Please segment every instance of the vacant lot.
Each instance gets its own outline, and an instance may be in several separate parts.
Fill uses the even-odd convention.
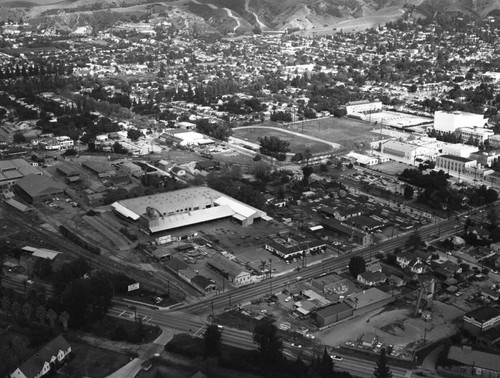
[[[263,128],[259,127],[255,128],[250,127],[248,128],[241,128],[233,130],[233,137],[241,139],[254,143],[258,143],[258,138],[265,136],[271,137],[274,136],[282,140],[287,140],[290,144],[290,149],[292,153],[302,152],[307,148],[309,148],[313,154],[326,153],[333,150],[329,144],[300,137],[300,136],[283,131],[270,128]]]
[[[86,376],[99,378],[107,376],[121,367],[129,361],[129,358],[123,354],[100,348],[88,345],[89,344],[71,341],[72,350],[75,356],[64,368],[59,371],[56,377],[64,377],[73,376],[74,373],[79,373]]]

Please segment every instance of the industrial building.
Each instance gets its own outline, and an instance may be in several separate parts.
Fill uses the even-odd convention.
[[[29,203],[37,203],[49,198],[60,195],[63,195],[66,186],[46,176],[34,174],[31,174],[17,181],[16,184],[15,190],[23,199]]]
[[[210,188],[204,187],[193,187],[189,188],[119,201],[112,204],[114,211],[124,217],[135,221],[139,221],[141,230],[149,234],[176,229],[197,224],[231,217],[236,220],[243,226],[251,225],[254,221],[262,219],[270,220],[266,213],[236,200]]]
[[[28,175],[33,174],[38,175],[42,175],[41,171],[23,159],[13,159],[11,160],[0,160],[0,190],[8,189],[17,181]]]
[[[339,303],[332,304],[319,310],[313,314],[313,316],[319,328],[324,327],[342,320],[350,317],[353,315],[354,309],[348,303],[344,302],[337,302]]]
[[[386,142],[381,145],[381,153],[388,155],[390,155],[402,160],[412,162],[419,156],[426,156],[430,154],[430,152],[427,148],[414,144],[393,140],[391,140]]]

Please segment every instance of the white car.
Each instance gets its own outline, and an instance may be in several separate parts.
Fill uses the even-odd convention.
[[[285,298],[285,302],[287,302],[291,301],[292,297],[291,296],[287,296],[289,297]]]
[[[335,355],[332,355],[330,356],[332,360],[337,361],[343,361],[343,357]]]

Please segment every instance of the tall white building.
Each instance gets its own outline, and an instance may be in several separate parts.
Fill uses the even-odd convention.
[[[456,111],[451,112],[439,111],[434,112],[434,128],[436,131],[447,132],[455,132],[459,128],[463,128],[467,127],[471,128],[475,127],[479,127],[483,128],[487,122],[483,115],[471,113]]]

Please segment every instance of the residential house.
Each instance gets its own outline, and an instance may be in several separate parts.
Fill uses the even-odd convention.
[[[48,343],[34,355],[32,356],[14,371],[10,376],[10,378],[39,378],[54,370],[57,370],[57,366],[65,360],[71,352],[71,347],[65,339],[60,335]]]
[[[385,274],[379,271],[373,272],[369,271],[365,271],[365,272],[358,274],[357,279],[359,282],[365,285],[370,286],[375,286],[377,285],[385,282],[387,278]]]

